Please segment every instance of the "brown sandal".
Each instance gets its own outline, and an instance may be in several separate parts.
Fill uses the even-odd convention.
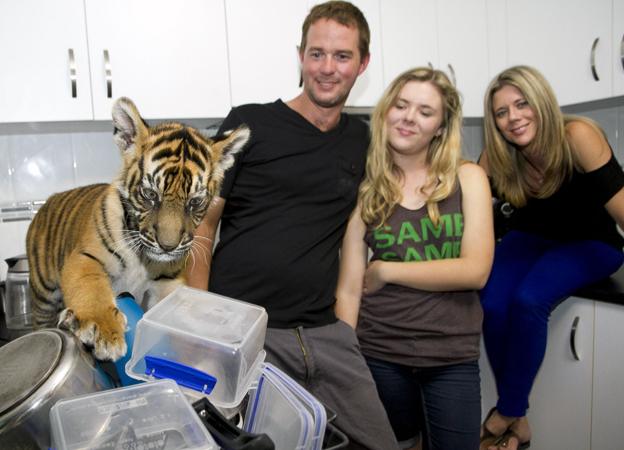
[[[530,440],[525,442],[521,442],[521,440],[517,433],[509,429],[493,443],[488,445],[495,445],[503,449],[508,447],[510,438],[514,438],[517,440],[518,444],[517,450],[525,450],[530,448]]]
[[[487,427],[487,422],[496,410],[493,406],[489,411],[484,420],[482,426],[483,433],[480,439],[480,443],[479,450],[487,450],[487,448],[498,443],[501,438],[504,437],[505,433],[501,435],[496,435],[491,432]]]

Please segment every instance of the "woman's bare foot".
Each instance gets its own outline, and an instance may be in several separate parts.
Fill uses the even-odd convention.
[[[481,432],[481,437],[488,432],[492,435],[496,436],[500,436],[518,419],[515,417],[510,417],[501,415],[497,410],[494,410],[492,414],[487,418],[483,425]]]

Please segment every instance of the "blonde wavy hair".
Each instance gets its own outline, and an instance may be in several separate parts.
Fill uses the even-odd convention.
[[[359,190],[359,204],[363,221],[368,225],[374,227],[382,227],[402,199],[401,186],[404,175],[402,171],[394,162],[389,144],[386,118],[389,111],[396,103],[398,95],[405,85],[410,82],[427,82],[435,86],[442,98],[443,116],[440,135],[434,137],[429,146],[427,155],[428,175],[425,183],[420,192],[431,191],[426,203],[428,215],[434,224],[438,225],[439,213],[438,202],[448,197],[456,188],[457,170],[461,160],[461,125],[462,121],[461,102],[459,94],[444,72],[426,67],[419,67],[407,71],[398,76],[388,87],[375,108],[371,117],[371,140],[368,151],[365,176]]]
[[[594,122],[584,118],[573,116],[564,116],[560,109],[555,95],[550,85],[540,72],[530,66],[514,66],[502,72],[492,80],[487,89],[484,104],[484,118],[485,152],[494,186],[500,196],[518,208],[525,205],[530,194],[538,198],[546,198],[555,193],[566,179],[572,175],[575,165],[574,158],[566,134],[566,124],[575,120],[580,120],[589,124],[602,132]],[[544,181],[538,192],[531,193],[524,174],[527,162],[521,155],[519,150],[505,139],[497,126],[493,106],[493,95],[507,85],[517,88],[524,97],[534,114],[536,125],[536,136],[530,144],[530,151],[535,151],[544,162]]]

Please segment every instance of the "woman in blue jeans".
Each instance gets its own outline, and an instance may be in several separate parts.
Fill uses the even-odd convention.
[[[381,398],[402,448],[414,448],[422,433],[426,448],[440,450],[476,450],[479,444],[480,414],[480,383],[478,363],[482,313],[477,290],[485,284],[492,264],[494,241],[490,190],[485,173],[478,165],[463,162],[460,157],[461,106],[458,93],[443,72],[427,68],[417,68],[404,73],[391,83],[374,111],[371,122],[372,135],[364,180],[360,188],[358,206],[350,218],[342,248],[336,307],[337,316],[357,330],[359,343],[373,375]],[[372,253],[371,262],[366,263],[369,249]]]
[[[511,206],[510,229],[497,246],[491,275],[481,295],[484,312],[484,339],[487,353],[496,381],[498,401],[486,418],[482,428],[481,449],[524,449],[529,447],[531,434],[527,413],[529,395],[546,349],[548,321],[551,311],[563,300],[583,286],[607,277],[618,269],[624,260],[622,249],[624,242],[615,225],[624,225],[624,175],[603,133],[595,123],[584,118],[562,115],[550,85],[536,69],[518,65],[504,71],[492,81],[486,93],[484,123],[486,148],[479,162],[491,178],[494,195]]]

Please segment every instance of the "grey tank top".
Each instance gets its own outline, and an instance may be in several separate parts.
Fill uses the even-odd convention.
[[[359,317],[357,332],[363,354],[378,359],[414,367],[427,367],[445,365],[474,360],[479,358],[479,345],[482,322],[482,311],[477,290],[463,291],[432,292],[391,284],[374,293],[363,297]],[[397,261],[424,261],[459,257],[463,230],[463,219],[460,187],[453,194],[439,203],[440,219],[437,228],[430,220],[425,206],[417,210],[409,210],[399,205],[383,227],[369,230],[364,238],[372,252],[372,260]],[[416,263],[413,270],[419,270]]]

